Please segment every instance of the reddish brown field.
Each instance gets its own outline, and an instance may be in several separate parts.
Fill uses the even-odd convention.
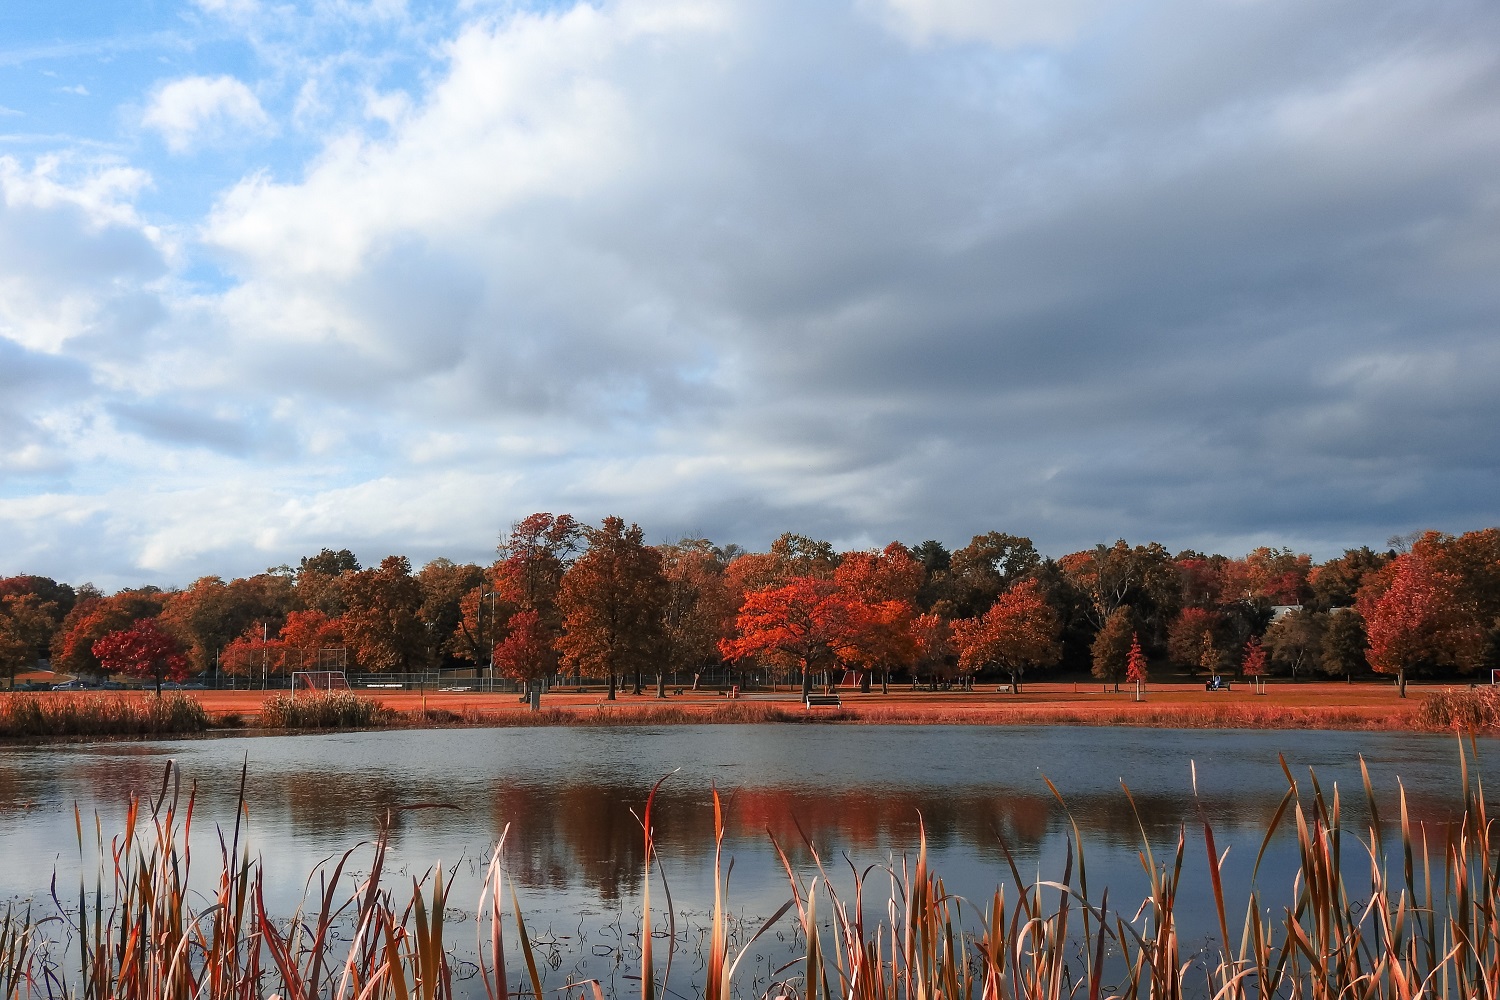
[[[517,695],[508,693],[358,690],[354,692],[419,720],[424,707],[432,720],[488,725],[517,724],[727,722],[784,721],[790,716],[847,723],[1136,725],[1191,728],[1321,728],[1402,730],[1420,728],[1414,716],[1427,692],[1466,685],[1411,685],[1403,701],[1392,683],[1267,682],[1264,695],[1239,682],[1228,692],[1206,692],[1201,681],[1152,683],[1139,702],[1123,684],[1120,692],[1106,691],[1096,682],[1028,682],[1020,694],[998,693],[992,683],[971,691],[914,691],[902,684],[886,694],[841,688],[842,708],[805,710],[793,690],[751,692],[735,701],[712,689],[657,698],[652,688],[638,697],[622,691],[614,702],[607,701],[603,687],[556,689],[543,696],[544,718],[532,716]],[[188,691],[214,716],[234,715],[253,726],[264,701],[276,691]],[[107,697],[114,693],[88,691],[83,697]]]
[[[607,701],[603,689],[555,690],[543,696],[543,706],[555,721],[604,722],[611,721],[755,721],[757,717],[797,713],[813,718],[832,718],[842,722],[899,723],[1144,725],[1198,727],[1407,729],[1415,726],[1412,717],[1428,688],[1412,685],[1403,701],[1391,684],[1269,683],[1264,695],[1238,684],[1229,692],[1206,692],[1201,683],[1151,684],[1143,701],[1135,701],[1131,692],[1105,692],[1095,683],[1028,683],[1021,694],[999,694],[991,684],[971,692],[935,692],[893,688],[889,695],[842,690],[842,710],[802,709],[795,692],[754,692],[734,701],[715,691],[688,692],[659,699],[650,691],[640,696],[621,693],[614,702]],[[436,709],[488,724],[528,723],[526,707],[515,694],[473,692],[356,691],[408,715]],[[268,693],[259,691],[192,691],[212,715],[234,713],[251,722]]]

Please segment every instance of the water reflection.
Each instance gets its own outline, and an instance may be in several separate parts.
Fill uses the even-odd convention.
[[[44,888],[50,870],[78,858],[72,806],[100,815],[106,832],[121,820],[130,791],[158,794],[165,759],[172,757],[196,785],[199,849],[216,854],[213,826],[233,824],[242,764],[248,763],[249,837],[290,907],[316,862],[375,836],[383,815],[393,815],[392,849],[398,866],[418,874],[439,859],[473,870],[508,825],[508,870],[536,904],[560,913],[628,907],[638,898],[644,859],[638,813],[652,784],[669,772],[655,807],[658,839],[683,906],[703,908],[713,855],[711,789],[720,788],[728,801],[726,848],[737,858],[740,900],[756,905],[785,895],[770,837],[805,865],[812,846],[829,862],[846,855],[861,868],[915,848],[921,828],[951,888],[984,899],[1006,872],[1002,841],[1026,871],[1057,874],[1071,817],[1084,834],[1092,879],[1122,899],[1145,886],[1137,856],[1142,824],[1158,849],[1174,844],[1183,825],[1208,820],[1231,857],[1227,875],[1243,879],[1287,787],[1277,757],[1284,753],[1299,779],[1314,765],[1329,795],[1337,784],[1350,830],[1365,825],[1359,754],[1369,760],[1385,819],[1396,817],[1397,775],[1404,781],[1413,821],[1444,824],[1461,808],[1456,748],[1451,738],[1353,733],[1174,732],[1059,728],[749,726],[635,729],[422,731],[57,747],[0,754],[0,833],[10,860],[0,878],[4,896],[28,895]],[[1295,843],[1282,837],[1266,864],[1267,878],[1291,871]],[[1067,814],[1045,784],[1050,776],[1066,797]],[[1119,787],[1122,778],[1130,785],[1139,816]],[[1189,867],[1185,897],[1203,875]],[[433,802],[452,808],[406,810]]]

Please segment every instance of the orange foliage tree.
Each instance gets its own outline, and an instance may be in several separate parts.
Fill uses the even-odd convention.
[[[851,606],[851,644],[853,648],[853,665],[859,670],[861,690],[869,692],[872,677],[878,670],[883,676],[883,690],[887,690],[891,669],[911,666],[917,661],[918,647],[913,628],[917,618],[916,597],[926,578],[925,569],[901,543],[893,542],[880,552],[854,552],[843,555],[834,574],[834,582],[848,596]]]
[[[759,656],[777,666],[801,671],[803,698],[812,692],[812,674],[820,669],[831,669],[839,663],[856,662],[860,653],[854,637],[862,622],[861,605],[830,580],[803,576],[782,585],[755,591],[747,596],[736,619],[737,635],[720,643],[720,651],[728,660]]]
[[[976,671],[992,665],[1005,671],[1018,692],[1027,666],[1044,667],[1057,663],[1061,654],[1059,639],[1060,623],[1054,609],[1039,595],[1034,581],[1025,581],[1000,596],[989,610],[980,618],[955,620],[952,624],[953,641],[959,653],[959,669]]]
[[[556,646],[566,659],[586,671],[609,676],[609,697],[614,697],[617,676],[634,676],[634,693],[641,694],[642,674],[660,666],[664,645],[664,615],[668,591],[658,551],[644,544],[641,527],[612,516],[606,517],[599,528],[586,530],[589,548],[563,576],[557,603],[564,616],[564,631]]]

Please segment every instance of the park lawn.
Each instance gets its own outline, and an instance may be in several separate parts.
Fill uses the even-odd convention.
[[[1228,692],[1206,692],[1201,682],[1148,684],[1143,701],[1135,701],[1133,690],[1105,691],[1096,682],[1027,682],[1021,694],[997,693],[992,683],[970,691],[913,691],[907,686],[892,687],[890,694],[841,689],[842,707],[836,715],[825,709],[802,710],[796,691],[752,692],[734,701],[716,690],[674,692],[659,700],[651,686],[639,697],[622,690],[614,702],[607,701],[602,687],[553,689],[542,697],[542,707],[586,721],[605,721],[669,709],[683,721],[711,721],[732,711],[736,719],[754,718],[753,706],[849,722],[933,724],[1045,724],[1203,726],[1267,728],[1345,728],[1408,729],[1425,693],[1443,685],[1411,685],[1404,701],[1390,683],[1268,682],[1263,695],[1240,683]],[[356,694],[415,717],[424,708],[500,725],[527,713],[527,707],[517,694],[474,691],[391,691],[355,689]],[[232,714],[252,723],[263,701],[274,691],[188,691],[214,716]]]

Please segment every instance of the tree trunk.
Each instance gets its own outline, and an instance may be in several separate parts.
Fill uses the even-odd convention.
[[[812,672],[808,669],[804,668],[802,672],[802,696],[804,703],[812,691]]]
[[[607,700],[616,700],[616,676],[611,669],[609,676]]]
[[[665,674],[659,671],[656,676],[657,685],[657,697],[663,699],[666,697],[665,682]]]
[[[883,672],[882,679],[882,695],[889,695],[889,688],[890,670],[888,669]]]
[[[1406,690],[1407,684],[1404,666],[1398,672],[1398,679],[1399,697],[1405,699],[1407,695]]]
[[[870,692],[872,683],[872,672],[866,671],[861,673],[860,691],[866,694]]]

